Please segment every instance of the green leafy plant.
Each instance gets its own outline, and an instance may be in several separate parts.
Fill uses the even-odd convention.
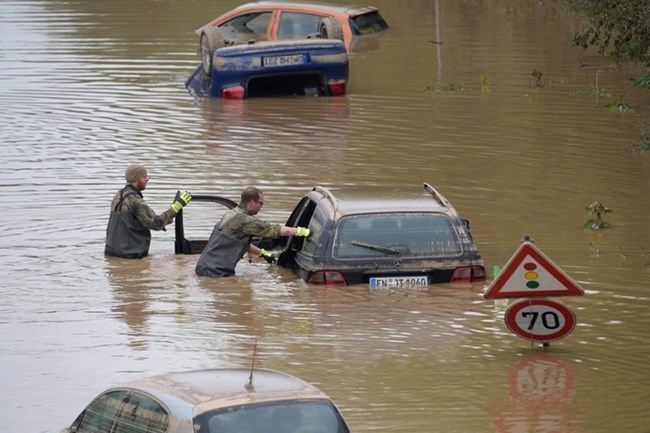
[[[568,84],[572,81],[569,78],[565,77],[556,77],[551,80],[554,84]]]
[[[646,73],[638,76],[632,79],[632,81],[633,85],[637,87],[644,88],[647,90],[650,90],[650,73]]]
[[[564,0],[575,11],[587,19],[580,31],[574,34],[573,43],[577,46],[585,48],[590,46],[597,47],[600,54],[609,54],[612,58],[639,61],[645,64],[650,65],[650,23],[650,16],[647,2],[640,2],[636,0]]]
[[[491,86],[492,84],[490,76],[487,74],[483,74],[480,76],[481,90],[483,93],[488,92],[491,90]]]
[[[439,93],[456,92],[460,92],[470,90],[469,87],[462,83],[448,83],[444,84],[440,84],[435,86],[428,86],[424,89],[430,93]]]
[[[632,111],[632,106],[626,101],[625,100],[623,96],[620,96],[619,99],[606,104],[606,107],[613,111],[624,112]]]
[[[534,68],[531,74],[534,77],[535,81],[533,85],[534,87],[541,88],[545,86],[545,85],[542,79],[544,73]]]
[[[590,219],[585,222],[584,228],[588,228],[592,230],[598,230],[610,228],[613,226],[604,220],[604,215],[608,213],[612,212],[612,210],[608,208],[598,201],[594,201],[589,205],[585,208],[589,213]]]
[[[607,97],[611,97],[612,95],[604,89],[599,89],[596,87],[585,89],[576,89],[569,91],[569,94],[573,96],[583,96],[599,98]]]

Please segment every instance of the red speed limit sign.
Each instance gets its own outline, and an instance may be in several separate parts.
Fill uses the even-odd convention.
[[[508,308],[505,315],[505,322],[509,329],[514,333],[525,339],[546,342],[548,342],[559,339],[569,334],[574,329],[576,321],[574,313],[563,305],[553,301],[544,299],[532,299],[519,301]]]

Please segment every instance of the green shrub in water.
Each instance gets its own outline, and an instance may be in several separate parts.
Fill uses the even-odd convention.
[[[593,230],[597,230],[606,229],[612,227],[608,222],[604,221],[604,215],[613,211],[608,208],[598,201],[595,201],[585,208],[589,213],[590,219],[585,222],[584,227]]]

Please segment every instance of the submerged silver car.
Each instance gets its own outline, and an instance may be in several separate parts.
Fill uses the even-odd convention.
[[[56,432],[128,433],[349,433],[349,429],[338,409],[326,394],[314,386],[298,378],[285,373],[266,369],[209,369],[165,374],[134,381],[105,390],[91,402],[70,426]]]

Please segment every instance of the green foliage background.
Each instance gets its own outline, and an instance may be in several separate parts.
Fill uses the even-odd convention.
[[[608,55],[617,61],[625,61],[638,62],[647,69],[632,79],[633,85],[650,91],[650,0],[560,0],[585,19],[585,26],[573,36],[573,44],[585,48],[596,47],[601,55]],[[650,152],[650,117],[646,114],[640,118],[640,135],[637,141],[629,147],[634,151]]]
[[[597,47],[601,54],[608,54],[614,58],[627,60],[638,61],[650,67],[650,0],[564,0],[573,10],[587,19],[588,23],[585,28],[575,34],[573,42],[578,46],[586,48],[590,46]]]

